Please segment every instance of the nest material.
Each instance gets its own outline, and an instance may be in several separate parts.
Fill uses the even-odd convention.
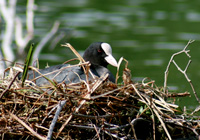
[[[167,101],[168,96],[161,91],[155,84],[153,81],[138,83],[132,83],[129,70],[125,67],[123,78],[124,84],[118,85],[107,81],[107,74],[93,81],[88,83],[85,81],[75,84],[71,84],[67,85],[62,83],[50,87],[42,88],[32,84],[32,87],[26,80],[25,87],[21,87],[21,81],[16,78],[17,71],[12,69],[11,67],[9,76],[1,80],[0,90],[1,94],[0,108],[1,112],[0,119],[0,136],[3,139],[27,139],[25,138],[34,139],[36,138],[41,139],[51,138],[56,139],[160,139],[193,138],[197,139],[200,127],[199,118],[193,119],[184,119],[182,115],[175,115],[181,112],[177,111],[178,106]]]
[[[182,97],[190,95],[187,92],[174,94],[165,93],[155,85],[155,81],[144,82],[145,80],[141,83],[133,83],[131,79],[131,72],[128,68],[128,63],[125,59],[121,58],[117,64],[120,65],[123,60],[127,62],[122,76],[123,84],[116,84],[112,83],[107,80],[108,74],[103,75],[99,78],[93,76],[93,81],[85,80],[75,84],[56,83],[53,79],[48,79],[50,86],[40,87],[34,84],[34,78],[32,81],[26,80],[25,87],[22,87],[22,81],[17,78],[19,71],[23,71],[18,67],[13,67],[6,70],[10,70],[8,76],[0,80],[0,139],[60,139],[64,140],[75,139],[148,139],[178,139],[180,138],[195,139],[199,138],[200,128],[200,118],[193,116],[191,117],[181,113],[178,108],[178,105],[172,103],[170,96],[174,98],[178,96]],[[82,64],[78,64],[83,68],[86,75],[92,74],[89,68],[89,64],[84,62],[82,58],[70,44],[66,44],[65,47],[69,47],[79,59]],[[38,72],[38,69],[31,67],[34,71]],[[116,77],[118,80],[119,66],[118,69]],[[45,78],[45,75],[40,75]]]

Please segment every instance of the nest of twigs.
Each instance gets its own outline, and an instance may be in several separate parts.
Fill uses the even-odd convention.
[[[88,82],[84,81],[76,84],[71,84],[57,83],[56,86],[42,87],[38,87],[27,80],[24,87],[21,86],[22,82],[17,78],[18,72],[16,68],[10,68],[9,75],[0,81],[0,113],[0,136],[3,139],[171,139],[186,138],[197,139],[200,132],[200,127],[199,118],[192,118],[182,114],[179,110],[177,105],[170,102],[169,97],[170,93],[165,93],[155,85],[155,82],[144,79],[144,81],[140,83],[135,83],[131,81],[131,76],[129,68],[125,68],[123,74],[123,82],[120,84],[116,84],[112,83],[107,80],[107,75],[102,75],[101,77]]]

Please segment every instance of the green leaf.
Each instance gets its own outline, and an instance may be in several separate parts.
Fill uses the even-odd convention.
[[[140,106],[139,113],[140,115],[142,113],[144,109],[143,106]]]
[[[25,60],[25,63],[22,76],[22,88],[24,86],[24,82],[27,76],[28,70],[28,68],[30,64],[33,52],[33,48],[34,44],[32,43],[30,47],[29,51]]]

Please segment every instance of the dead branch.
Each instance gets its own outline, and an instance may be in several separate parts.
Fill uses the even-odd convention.
[[[16,1],[18,0],[9,0],[9,2],[6,2],[6,0],[1,0],[0,3],[0,12],[1,12],[6,24],[5,28],[7,28],[4,31],[4,39],[2,39],[2,45],[1,45],[4,56],[5,59],[9,59],[10,61],[14,61],[15,57],[14,53],[12,49],[12,39],[14,30],[14,26],[15,20],[14,22],[16,11],[15,12],[16,8]]]
[[[200,104],[200,100],[199,97],[198,97],[194,87],[192,83],[191,79],[189,79],[189,78],[186,72],[187,72],[187,70],[192,61],[190,58],[191,58],[190,54],[189,53],[190,50],[187,50],[187,48],[190,44],[194,42],[194,40],[189,40],[187,44],[184,48],[184,49],[178,52],[173,54],[171,57],[167,67],[165,71],[164,82],[164,93],[167,93],[167,81],[169,70],[170,67],[172,63],[175,65],[178,70],[179,71],[184,75],[186,79],[189,83],[195,96],[195,97],[199,104]],[[184,53],[188,56],[189,60],[184,70],[181,69],[175,61],[174,59],[175,57],[176,56],[181,54]]]
[[[37,46],[34,52],[32,60],[34,60],[31,62],[33,62],[39,58],[39,55],[42,49],[49,40],[54,36],[58,29],[60,24],[58,21],[56,21],[53,26],[50,32],[47,34],[46,35]]]

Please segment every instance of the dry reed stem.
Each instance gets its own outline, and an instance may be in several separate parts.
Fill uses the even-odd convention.
[[[121,57],[118,62],[117,67],[116,79],[115,83],[117,83],[119,76],[119,69],[122,62],[124,58],[122,57]]]
[[[79,59],[81,63],[84,63],[85,61],[82,57],[74,48],[71,44],[67,43],[64,45],[61,46],[68,47],[73,51],[73,52]],[[94,80],[94,74],[90,71],[88,67],[85,68],[85,66],[84,68],[82,64],[82,67],[84,71],[86,74],[86,80],[88,84],[88,74],[87,73],[89,72],[93,78]]]

